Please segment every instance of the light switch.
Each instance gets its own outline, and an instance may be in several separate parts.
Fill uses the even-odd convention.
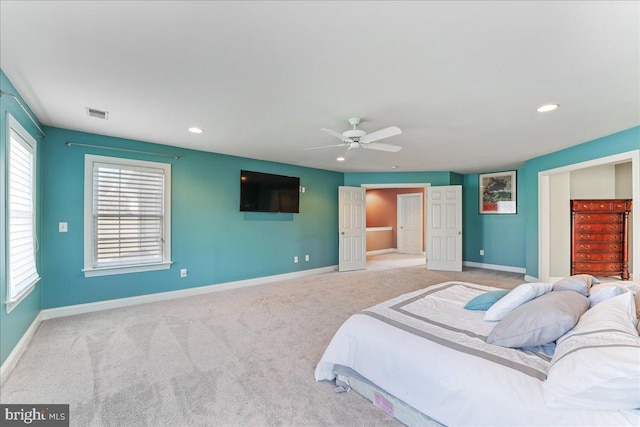
[[[59,222],[59,231],[60,233],[67,232],[68,230],[68,223],[66,222]]]

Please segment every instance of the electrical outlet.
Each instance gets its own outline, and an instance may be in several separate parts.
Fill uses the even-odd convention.
[[[68,231],[68,223],[66,222],[59,222],[59,231],[60,233],[64,233]]]
[[[484,250],[482,249],[478,252],[480,252],[480,256],[484,256]]]
[[[294,263],[298,263],[298,257],[296,256],[294,256]]]
[[[180,270],[180,277],[185,278],[183,277],[187,277],[187,269],[184,268]]]
[[[310,259],[310,256],[308,255],[309,254],[305,255],[305,260],[307,263]]]

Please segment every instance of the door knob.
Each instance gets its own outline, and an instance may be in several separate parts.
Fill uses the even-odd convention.
[[[344,231],[339,234],[343,235],[345,234],[345,233]]]
[[[457,234],[460,235],[461,235],[461,231],[458,231]]]

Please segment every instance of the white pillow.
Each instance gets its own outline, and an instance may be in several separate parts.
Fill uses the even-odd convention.
[[[486,311],[484,318],[485,321],[499,321],[512,311],[521,305],[552,290],[552,283],[525,283],[518,286],[512,290],[506,295],[500,299]]]
[[[601,284],[592,287],[589,292],[589,296],[590,306],[592,307],[605,300],[612,297],[617,296],[625,292],[629,292],[625,288],[618,286],[614,284]]]
[[[640,338],[635,329],[635,305],[632,293],[627,292],[620,295],[607,299],[585,313],[574,328],[558,340],[548,373],[547,379],[543,384],[543,394],[548,405],[553,408],[618,410],[640,408]]]

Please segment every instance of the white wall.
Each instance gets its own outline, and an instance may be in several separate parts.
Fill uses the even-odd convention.
[[[632,199],[632,162],[627,162],[615,165],[615,197],[618,199]],[[633,217],[630,212],[629,219],[629,232],[628,230],[629,241],[628,245],[629,249],[629,260],[633,259]],[[629,272],[633,273],[633,263],[630,260],[629,264]]]
[[[570,222],[571,218],[570,205],[571,172],[565,172],[550,177],[550,183],[549,202],[551,207],[549,217],[550,237],[550,261],[549,266],[550,276],[555,277],[565,277],[570,275]]]
[[[615,165],[604,165],[600,166],[587,168],[570,172],[570,187],[571,185],[570,195],[571,199],[611,199],[615,198],[616,188],[616,170]],[[629,186],[632,184],[629,181]]]

